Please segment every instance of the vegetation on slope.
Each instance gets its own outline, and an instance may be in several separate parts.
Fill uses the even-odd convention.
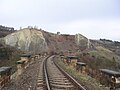
[[[120,57],[112,52],[112,51],[109,50],[100,46],[96,47],[96,48],[97,49],[89,52],[90,56],[92,56],[94,61],[96,61],[91,64],[95,64],[95,68],[106,68],[115,70],[119,70],[120,68]]]
[[[4,47],[6,46],[0,46],[0,67],[5,66],[13,67],[12,68],[12,74],[15,70],[16,72],[16,61],[17,61],[21,58],[19,56],[22,52],[19,50],[18,50],[15,48],[8,46]]]
[[[109,40],[103,39],[99,39],[101,40],[90,40],[94,46],[101,46],[106,48],[118,55],[120,56],[120,42],[116,41]]]
[[[75,67],[71,66],[69,66],[61,61],[61,60],[56,58],[56,62],[66,71],[72,76],[83,86],[88,90],[106,90],[108,89],[102,86],[103,87],[101,87],[99,82],[93,78],[85,74],[80,73],[75,70]]]

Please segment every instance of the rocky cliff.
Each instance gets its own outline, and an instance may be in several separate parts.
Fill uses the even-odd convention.
[[[89,39],[84,36],[80,34],[76,34],[75,37],[75,41],[77,45],[78,45],[81,50],[85,50],[86,49],[91,48],[91,44]]]
[[[14,46],[12,47],[17,47],[17,48],[27,52],[33,52],[31,53],[37,52],[35,53],[40,52],[42,52],[46,50],[47,48],[47,44],[44,37],[43,36],[42,32],[38,30],[34,29],[30,28],[32,29],[28,28],[26,28],[21,30],[20,30],[14,33],[10,34],[3,38],[2,39],[2,43],[3,41],[5,45]]]
[[[3,43],[5,44],[3,45],[7,45],[11,46],[16,47],[21,50],[27,52],[34,53],[47,52],[45,51],[50,52],[58,52],[56,53],[62,52],[66,52],[70,50],[76,52],[76,51],[81,49],[82,50],[87,49],[89,46],[89,39],[88,39],[85,37],[79,34],[75,35],[61,34],[57,34],[46,32],[46,31],[33,28],[25,28],[23,29],[22,29],[6,36],[6,37],[0,39],[0,42]]]
[[[57,34],[51,33],[44,31],[43,30],[43,34],[46,40],[47,44],[49,48],[49,52],[53,52],[53,51],[58,53],[61,52],[68,52],[66,51],[70,50],[75,52],[78,48],[78,47],[75,42],[75,35],[61,34]]]

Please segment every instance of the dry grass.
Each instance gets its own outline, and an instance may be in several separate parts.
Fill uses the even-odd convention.
[[[97,68],[97,67],[100,68],[106,68],[115,70],[119,70],[120,68],[120,56],[119,56],[115,54],[111,51],[103,47],[99,47],[101,46],[97,47],[97,50],[91,51],[89,52],[90,56],[94,56],[95,57],[95,61],[96,63],[95,64],[97,65],[93,65]]]
[[[72,76],[79,81],[80,84],[84,86],[87,90],[108,90],[104,87],[100,87],[100,85],[98,81],[97,81],[93,78],[92,78],[86,74],[84,74],[80,73],[75,70],[75,67],[71,66],[69,66],[61,61],[60,59],[56,59],[56,62],[66,71]]]
[[[116,55],[111,51],[107,49],[100,46],[96,47],[97,50],[91,51],[90,50],[90,54],[97,56],[99,56],[107,58],[108,60],[112,60],[113,58],[113,56],[116,60],[120,60],[120,57]]]

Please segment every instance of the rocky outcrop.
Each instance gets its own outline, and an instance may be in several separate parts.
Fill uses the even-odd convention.
[[[2,40],[2,43],[3,41],[5,45],[14,46],[12,47],[17,47],[17,48],[27,52],[36,53],[34,52],[38,53],[36,52],[42,52],[46,50],[47,50],[47,44],[44,37],[43,36],[42,32],[39,30],[31,28],[27,28],[20,30],[14,33],[10,34],[0,40]]]
[[[56,52],[58,53],[62,51],[63,52],[65,51],[66,52],[70,50],[76,52],[76,50],[84,50],[91,47],[89,39],[84,36],[80,34],[73,35],[61,34],[56,34],[47,32],[43,30],[39,30],[35,28],[27,27],[29,28],[25,28],[10,34],[4,37],[5,38],[0,38],[0,42],[5,45],[7,45],[15,47],[23,51],[33,53],[47,52],[46,51],[49,53],[50,52]]]
[[[75,40],[75,35],[64,34],[60,34],[56,33],[58,34],[51,33],[44,31],[43,30],[43,34],[45,38],[49,49],[48,52],[54,52],[58,53],[65,52],[67,53],[69,50],[73,52],[77,52],[75,51],[78,50],[79,46],[78,48],[78,45],[76,45]]]
[[[84,36],[80,34],[76,34],[75,36],[75,40],[76,44],[80,47],[81,50],[86,50],[84,49],[90,48],[90,43],[89,39]]]

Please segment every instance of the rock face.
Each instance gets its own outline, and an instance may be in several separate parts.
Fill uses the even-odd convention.
[[[3,40],[5,45],[9,45],[14,47],[18,47],[17,48],[27,52],[31,52],[32,53],[37,52],[35,53],[40,52],[42,52],[46,50],[47,48],[47,44],[44,37],[43,36],[42,32],[39,30],[27,28],[20,30],[14,33],[8,35],[2,39],[2,43],[3,42]]]
[[[89,39],[84,36],[80,34],[76,34],[75,36],[75,40],[76,44],[80,47],[81,50],[84,50],[90,47],[90,43]]]
[[[0,38],[0,42],[4,44],[5,45],[7,45],[15,47],[27,53],[27,52],[34,53],[48,52],[55,52],[59,53],[60,52],[64,52],[64,51],[66,52],[70,50],[76,52],[76,50],[84,50],[90,47],[89,43],[90,45],[89,39],[88,39],[82,35],[80,34],[73,35],[61,34],[56,34],[47,32],[43,30],[39,30],[34,28],[28,27],[29,28],[25,28],[10,34],[2,38]]]

